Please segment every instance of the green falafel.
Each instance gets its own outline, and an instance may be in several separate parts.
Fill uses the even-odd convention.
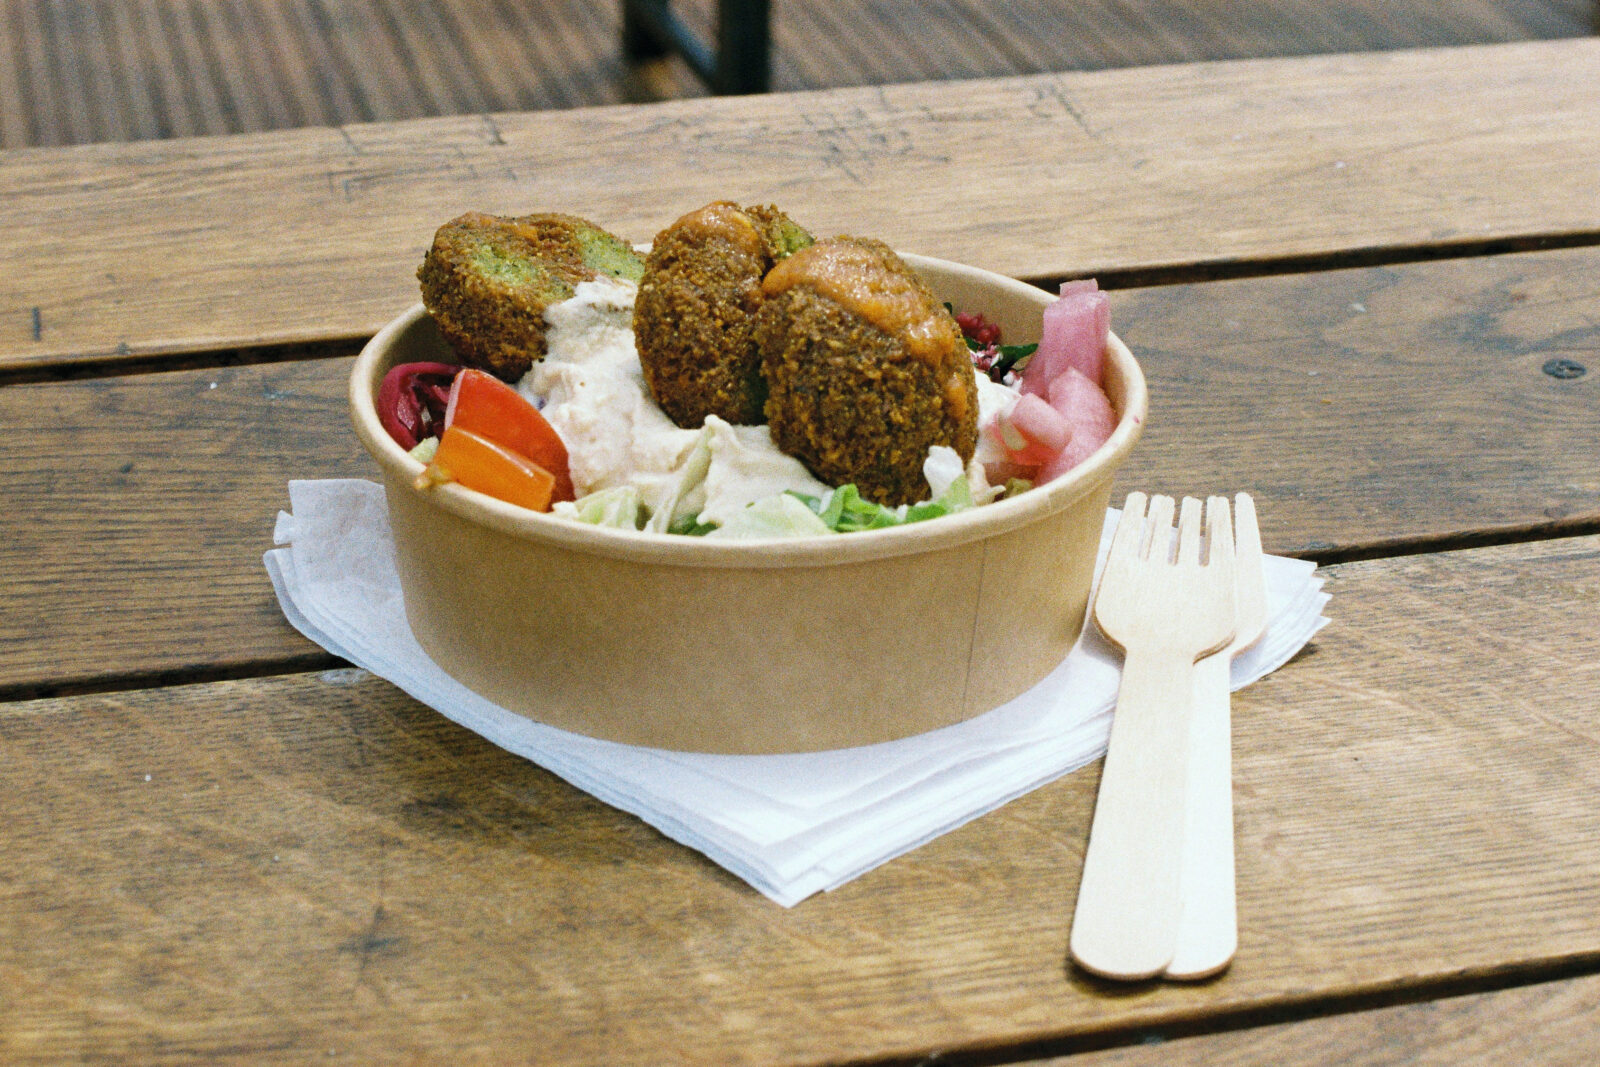
[[[643,273],[643,261],[624,241],[582,218],[553,212],[508,218],[470,211],[440,227],[418,273],[424,302],[443,336],[463,364],[484,369],[509,382],[517,381],[546,351],[544,311],[549,306],[572,297],[577,285],[605,274],[637,282]]]
[[[968,351],[954,318],[910,268],[884,243],[868,239],[841,237],[818,242],[775,266],[763,283],[765,301],[756,318],[755,333],[768,392],[764,409],[773,439],[781,450],[801,460],[819,479],[834,486],[853,482],[864,497],[887,506],[914,503],[929,495],[922,467],[932,445],[950,446],[968,463],[977,440],[977,388]]]
[[[634,335],[645,379],[657,404],[679,427],[696,428],[712,413],[735,425],[763,422],[766,390],[753,333],[754,316],[762,304],[761,280],[776,262],[811,243],[812,236],[773,206],[743,208],[730,201],[717,201],[681,217],[657,236],[647,258],[634,313]]]

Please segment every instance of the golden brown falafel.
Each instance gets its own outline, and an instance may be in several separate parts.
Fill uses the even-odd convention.
[[[504,218],[471,211],[441,226],[418,272],[423,298],[441,333],[462,363],[489,371],[507,382],[517,381],[546,351],[544,311],[548,306],[571,297],[577,284],[607,274],[637,281],[643,273],[643,261],[625,242],[580,217],[551,213]]]
[[[711,413],[737,425],[762,422],[766,392],[752,331],[753,317],[762,303],[761,280],[776,261],[811,242],[810,235],[773,206],[743,208],[730,201],[717,201],[679,218],[656,237],[648,257],[634,312],[634,333],[644,377],[658,405],[679,427],[698,428]]]
[[[922,467],[932,445],[948,445],[970,462],[977,438],[977,392],[971,361],[958,324],[922,281],[886,244],[868,239],[841,237],[820,241],[783,261],[768,274],[763,285],[765,300],[754,327],[768,391],[765,410],[772,436],[779,449],[798,458],[821,480],[835,486],[853,482],[864,497],[888,506],[917,502],[929,494]]]

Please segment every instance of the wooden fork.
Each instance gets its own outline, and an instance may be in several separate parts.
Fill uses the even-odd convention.
[[[1211,497],[1202,520],[1200,501],[1185,497],[1180,511],[1175,559],[1170,553],[1173,498],[1133,493],[1128,497],[1104,567],[1093,611],[1098,626],[1125,651],[1125,663],[1094,815],[1070,940],[1070,955],[1082,968],[1106,978],[1134,980],[1160,976],[1175,957],[1181,909],[1179,882],[1194,666],[1198,658],[1225,645],[1233,636],[1233,537],[1226,499]],[[1203,534],[1210,550],[1202,555]]]
[[[1177,950],[1165,973],[1172,980],[1200,980],[1221,972],[1231,961],[1238,946],[1232,796],[1230,674],[1232,658],[1262,637],[1268,617],[1264,557],[1253,499],[1240,493],[1235,500],[1235,636],[1226,647],[1196,663],[1185,824],[1180,877],[1181,916]]]

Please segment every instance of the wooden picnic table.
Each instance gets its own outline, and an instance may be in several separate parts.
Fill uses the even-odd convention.
[[[5,428],[0,553],[0,1058],[6,1062],[1073,1063],[1589,1063],[1600,1042],[1600,131],[1600,40],[1225,63],[423,121],[0,154],[0,426]],[[436,225],[462,211],[573,210],[636,240],[712,198],[775,203],[821,232],[858,232],[1043,284],[1092,274],[1113,290],[1113,325],[1142,360],[1152,390],[1150,427],[1114,491],[1254,492],[1268,551],[1321,562],[1333,621],[1297,658],[1234,701],[1241,949],[1230,971],[1207,983],[1112,987],[1072,969],[1065,951],[1098,770],[1069,774],[830,893],[783,910],[710,862],[314,647],[285,623],[260,562],[290,478],[377,475],[347,425],[344,377],[362,340],[415,299],[414,269]]]

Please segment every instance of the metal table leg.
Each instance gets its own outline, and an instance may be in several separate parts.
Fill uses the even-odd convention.
[[[677,53],[713,92],[722,95],[767,92],[770,88],[770,0],[718,0],[715,49],[706,46],[670,9],[670,0],[622,0],[622,48],[625,59],[639,61]]]

